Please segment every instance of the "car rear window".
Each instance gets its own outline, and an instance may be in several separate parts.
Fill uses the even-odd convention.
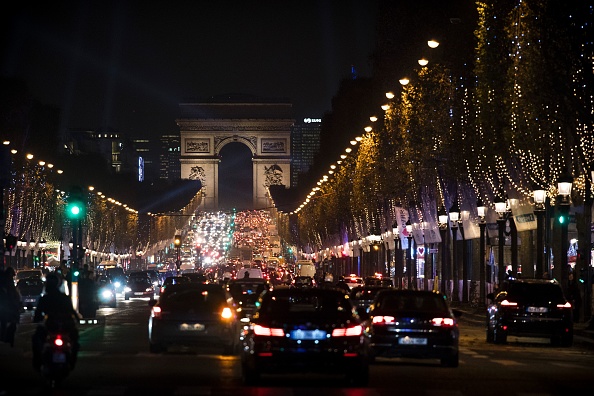
[[[284,294],[271,296],[264,301],[260,310],[260,318],[264,319],[271,318],[278,320],[293,318],[306,317],[314,320],[318,318],[344,318],[352,316],[352,306],[348,300],[343,297],[332,294],[321,294],[298,293],[294,294]]]
[[[189,289],[185,289],[181,290],[177,290],[162,296],[159,303],[164,308],[172,306],[179,307],[188,307],[208,309],[215,309],[226,303],[226,296],[224,292],[211,290]]]
[[[510,285],[508,291],[508,297],[519,302],[539,302],[546,303],[550,301],[553,302],[560,302],[564,301],[563,291],[559,285],[551,283],[522,283],[518,282]]]
[[[377,307],[382,309],[400,311],[425,311],[430,312],[447,310],[447,307],[443,298],[436,295],[428,294],[384,294],[377,300]]]

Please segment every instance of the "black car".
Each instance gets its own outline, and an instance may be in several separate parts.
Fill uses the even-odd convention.
[[[117,294],[115,286],[109,276],[103,275],[97,278],[96,282],[97,286],[98,298],[98,305],[100,306],[104,305],[112,308],[116,308],[117,304]]]
[[[166,277],[162,284],[160,288],[160,294],[164,292],[167,287],[174,284],[186,283],[190,283],[190,279],[187,277],[183,276],[179,275],[181,276],[170,276]]]
[[[291,283],[291,287],[298,288],[311,288],[316,286],[316,283],[312,276],[296,276]]]
[[[459,363],[459,330],[457,318],[461,316],[461,312],[450,308],[444,295],[438,292],[417,290],[386,289],[378,292],[373,303],[369,308],[368,324],[372,357],[431,359],[439,359],[442,366],[449,367],[457,367]]]
[[[168,286],[161,295],[158,301],[151,302],[152,308],[148,326],[149,344],[150,352],[155,353],[164,352],[171,346],[181,346],[211,348],[220,348],[224,354],[236,354],[240,344],[240,323],[236,314],[236,307],[230,294],[221,285],[211,284],[186,282]]]
[[[361,321],[347,295],[337,290],[314,288],[288,288],[284,287],[267,291],[262,294],[259,301],[260,305],[244,333],[242,355],[242,375],[245,383],[254,383],[259,381],[261,374],[279,374],[307,372],[325,374],[342,374],[349,383],[362,386],[367,384],[369,379],[368,344]]]
[[[349,296],[355,305],[365,310],[372,304],[374,300],[376,295],[379,291],[389,289],[389,286],[357,286],[351,289],[350,288]]]
[[[504,282],[497,294],[489,293],[488,297],[491,301],[487,308],[487,342],[506,343],[508,336],[527,337],[549,338],[552,345],[568,347],[573,344],[573,327],[572,306],[565,297],[562,288],[556,280],[536,279],[511,279]]]
[[[28,310],[32,310],[36,308],[42,293],[44,289],[44,282],[41,278],[33,277],[26,278],[20,279],[17,283],[16,287],[20,293],[22,305],[24,309]]]
[[[256,303],[263,292],[271,287],[268,281],[262,278],[248,278],[246,279],[243,278],[239,279],[235,279],[228,281],[227,288],[238,305],[239,307],[238,312],[241,319],[245,317],[250,318],[256,310]]]
[[[157,293],[153,283],[149,277],[146,273],[139,272],[130,274],[126,283],[124,290],[124,299],[127,300],[131,298],[144,298],[148,297],[149,299],[154,300]]]

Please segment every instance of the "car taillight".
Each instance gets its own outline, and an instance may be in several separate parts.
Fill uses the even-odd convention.
[[[372,323],[375,325],[386,325],[384,324],[394,323],[395,319],[393,316],[383,316],[379,315],[381,316],[374,316],[372,320]]]
[[[54,344],[59,347],[63,346],[64,342],[61,337],[60,335],[57,335],[54,341]]]
[[[507,300],[503,300],[502,302],[501,300],[501,306],[504,307],[517,307],[517,302],[515,302]]]
[[[453,319],[451,318],[434,318],[432,319],[432,323],[434,326],[447,327],[453,327],[454,325],[455,324]]]
[[[363,332],[363,330],[362,326],[358,325],[354,326],[345,328],[337,328],[332,331],[332,337],[356,336],[360,336]]]
[[[284,330],[280,328],[270,328],[258,325],[254,325],[253,330],[254,330],[254,334],[260,336],[270,336],[281,337],[285,336]]]
[[[563,304],[557,304],[556,307],[562,309],[571,309],[572,307],[571,303],[567,302]]]
[[[159,318],[161,315],[161,311],[162,313],[161,307],[157,306],[153,306],[151,313],[151,316],[157,318]]]
[[[221,313],[221,317],[224,319],[231,319],[233,316],[233,314],[230,308],[228,307],[224,307]]]

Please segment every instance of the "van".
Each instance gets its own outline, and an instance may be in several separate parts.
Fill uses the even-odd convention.
[[[297,260],[296,265],[296,275],[299,276],[308,276],[314,278],[314,277],[316,273],[316,268],[312,261],[308,260]]]

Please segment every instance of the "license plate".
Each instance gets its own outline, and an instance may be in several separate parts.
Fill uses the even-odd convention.
[[[135,292],[134,295],[142,295],[145,293],[141,292]]]
[[[291,339],[296,340],[321,340],[325,339],[327,335],[326,331],[318,330],[292,330],[291,333]]]
[[[548,312],[548,308],[546,307],[533,307],[531,306],[527,308],[527,312],[532,313],[544,313]]]
[[[34,298],[27,298],[26,297],[25,302],[29,303],[30,302],[34,302],[37,300]]]
[[[52,361],[55,363],[65,363],[66,361],[66,357],[65,353],[61,352],[55,352],[54,354],[53,352]]]
[[[197,323],[191,324],[193,323],[187,324],[189,323],[182,323],[179,328],[181,332],[182,331],[204,331],[205,329],[205,325]]]
[[[415,338],[406,336],[406,337],[399,338],[399,344],[402,345],[427,345],[427,339],[425,338]]]

